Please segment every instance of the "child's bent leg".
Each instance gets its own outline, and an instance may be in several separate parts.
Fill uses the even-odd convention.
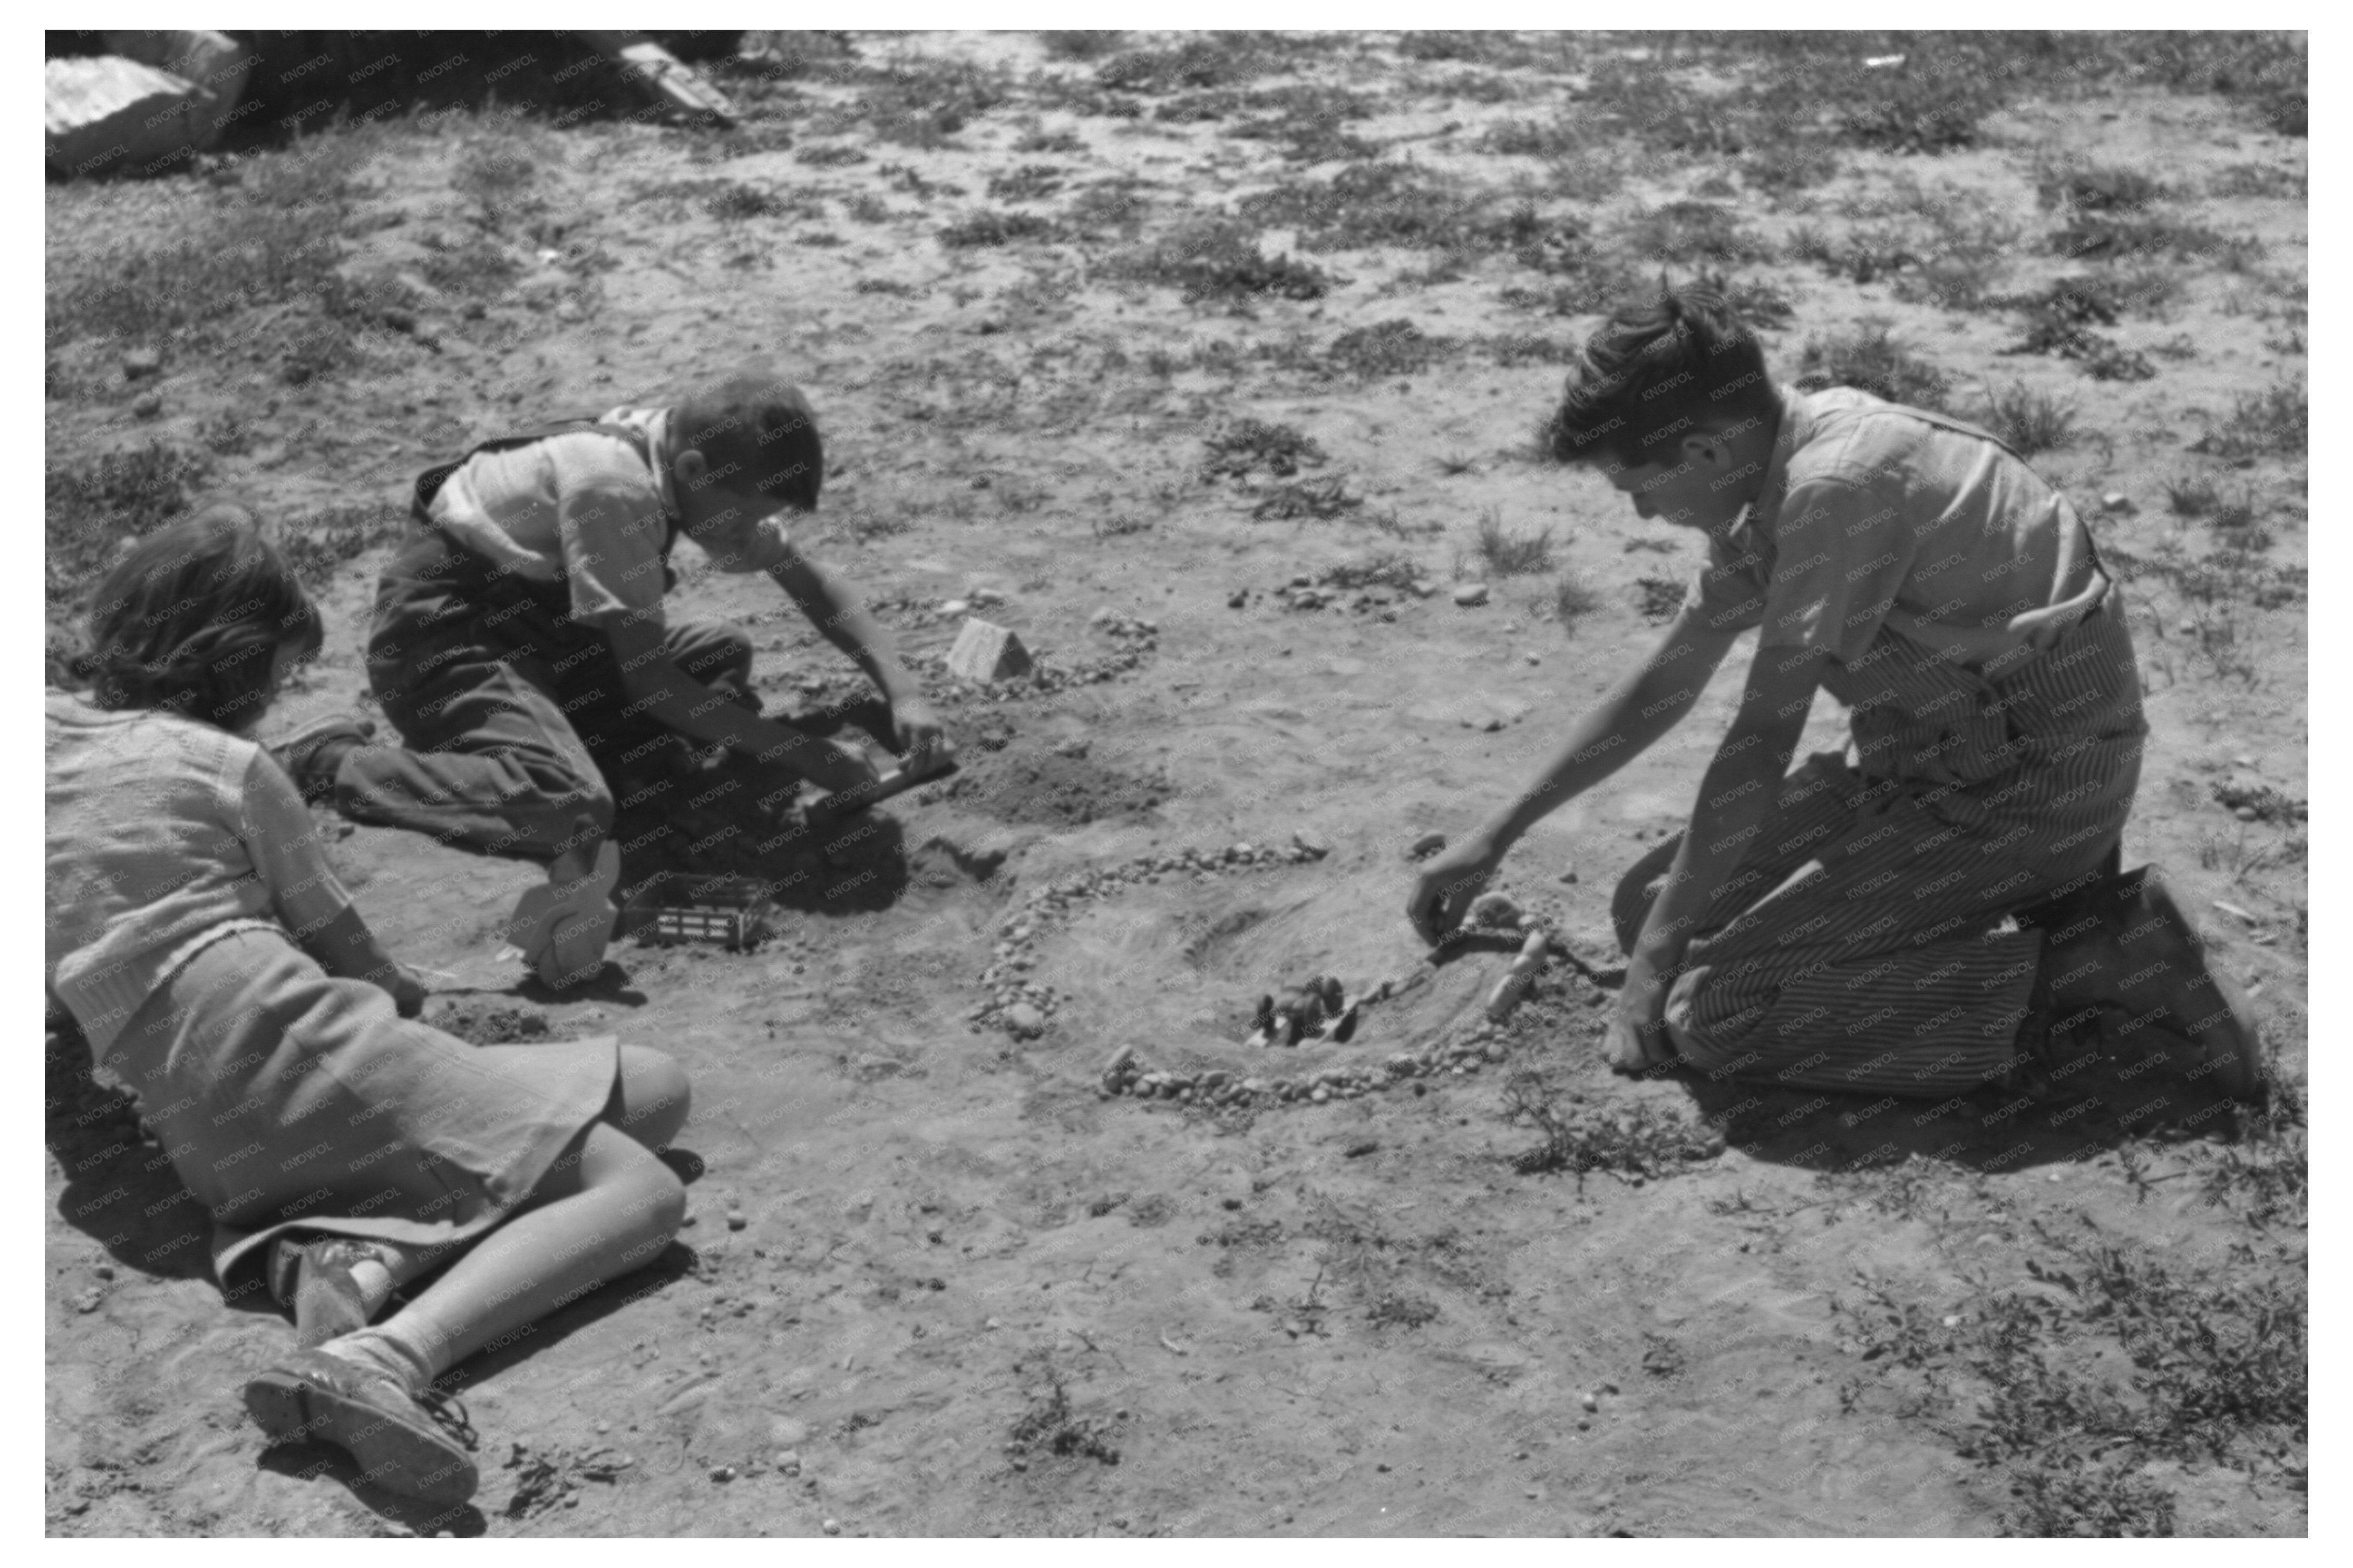
[[[594,1286],[651,1263],[675,1235],[684,1214],[685,1192],[677,1177],[632,1138],[601,1121],[589,1126],[534,1193],[532,1203],[483,1238],[403,1310],[373,1332],[399,1345],[429,1381],[495,1339],[536,1321]]]

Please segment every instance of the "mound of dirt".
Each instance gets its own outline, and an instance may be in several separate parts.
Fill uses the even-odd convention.
[[[998,756],[969,758],[943,796],[1004,821],[1064,826],[1143,816],[1168,800],[1175,791],[1166,779],[1125,773],[1081,758],[1051,752],[1007,752]]]

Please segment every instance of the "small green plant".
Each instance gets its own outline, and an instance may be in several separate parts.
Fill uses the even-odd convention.
[[[1053,195],[1061,190],[1066,172],[1052,164],[1029,163],[991,174],[987,184],[987,192],[991,199],[1004,201],[1036,201]]]
[[[1336,476],[1321,479],[1286,481],[1271,488],[1251,509],[1253,520],[1329,520],[1362,507],[1363,499],[1346,493],[1344,480]]]
[[[1636,215],[1620,233],[1620,249],[1651,265],[1743,262],[1768,258],[1770,249],[1753,237],[1731,207],[1702,201],[1678,201]]]
[[[1059,230],[1053,220],[1032,214],[983,212],[939,229],[938,239],[944,247],[954,249],[997,247],[1022,241],[1054,238]]]
[[[1808,391],[1838,384],[1855,387],[1890,401],[1934,410],[1944,410],[1951,384],[1943,372],[1912,353],[1885,322],[1868,322],[1850,331],[1810,339],[1802,352],[1797,385]]]
[[[2176,515],[2191,518],[2200,517],[2212,512],[2220,502],[2221,493],[2219,485],[2212,476],[2200,473],[2165,481],[2168,510]]]
[[[2135,212],[2170,194],[2158,179],[2136,170],[2112,165],[2094,165],[2070,171],[2051,173],[2038,182],[2037,198],[2045,208],[2064,205],[2080,212]]]
[[[1068,60],[1088,60],[1098,59],[1118,51],[1126,37],[1125,31],[1115,29],[1091,30],[1044,30],[1036,35],[1050,58]]]
[[[2228,460],[2270,455],[2302,456],[2306,448],[2309,428],[2308,399],[2306,381],[2300,376],[2284,379],[2258,394],[2237,394],[2230,418],[2211,427],[2189,449]]]
[[[2069,445],[2074,438],[2078,412],[2074,405],[2030,388],[2022,382],[2014,382],[2006,388],[1986,387],[1986,426],[2021,454],[2029,457]]]
[[[1446,344],[1446,340],[1431,337],[1409,319],[1395,319],[1345,332],[1333,342],[1326,357],[1330,368],[1360,379],[1412,374],[1425,368]]]
[[[1554,619],[1562,626],[1565,632],[1573,633],[1578,621],[1604,607],[1605,600],[1584,579],[1575,574],[1563,574],[1555,584],[1551,611]]]
[[[210,476],[211,461],[204,452],[153,440],[138,448],[109,453],[48,468],[45,474],[46,569],[47,595],[53,605],[75,600],[109,564],[121,546],[153,531],[189,508],[193,492]]]
[[[1287,425],[1245,417],[1226,426],[1204,439],[1208,453],[1202,470],[1206,478],[1246,479],[1261,468],[1278,479],[1296,475],[1301,468],[1322,466],[1327,456],[1314,438]]]
[[[1482,512],[1476,534],[1476,553],[1493,578],[1546,572],[1554,564],[1553,533],[1549,527],[1535,534],[1515,533],[1505,530],[1500,509],[1490,507]]]
[[[1585,1175],[1598,1169],[1654,1181],[1681,1172],[1693,1161],[1705,1159],[1721,1149],[1721,1141],[1710,1130],[1644,1102],[1612,1113],[1574,1102],[1563,1107],[1552,1084],[1541,1073],[1516,1073],[1504,1086],[1506,1121],[1532,1124],[1543,1136],[1542,1143],[1511,1159],[1512,1169],[1524,1176],[1566,1171],[1576,1176],[1581,1192]],[[1657,1375],[1671,1376],[1682,1367],[1662,1359]]]
[[[866,162],[870,155],[863,148],[846,142],[807,143],[795,149],[793,155],[796,162],[811,167],[838,167]]]
[[[405,529],[406,515],[403,510],[385,503],[352,503],[329,506],[314,512],[296,514],[285,520],[277,530],[279,545],[299,579],[314,594],[327,586],[340,567],[375,547],[398,538]]]
[[[1177,288],[1186,302],[1211,301],[1236,302],[1264,295],[1303,301],[1320,299],[1340,280],[1314,264],[1285,254],[1271,258],[1261,253],[1255,234],[1238,226],[1211,222],[1174,235],[1126,259],[1117,269],[1133,278]]]

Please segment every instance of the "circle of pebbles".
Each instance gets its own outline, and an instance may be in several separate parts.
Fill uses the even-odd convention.
[[[998,702],[1043,696],[1071,688],[1108,682],[1136,670],[1156,650],[1159,627],[1155,621],[1100,611],[1089,622],[1090,627],[1113,639],[1114,648],[1102,658],[1064,663],[1041,653],[1034,654],[1031,669],[1020,675],[989,682],[966,681],[947,673],[945,654],[905,655],[905,661],[931,670],[928,684],[935,699],[952,702],[973,701]]]

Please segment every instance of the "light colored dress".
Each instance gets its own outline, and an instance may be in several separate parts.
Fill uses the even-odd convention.
[[[277,1234],[336,1234],[433,1246],[466,1242],[496,1224],[528,1197],[566,1146],[607,1107],[619,1072],[615,1038],[480,1048],[397,1015],[388,994],[371,983],[331,977],[298,945],[351,903],[318,847],[309,812],[278,763],[249,740],[165,712],[101,710],[76,695],[52,693],[47,702],[47,976],[50,993],[80,1025],[100,1070],[139,1095],[142,1117],[216,1223],[214,1267],[225,1293],[242,1293]]]

